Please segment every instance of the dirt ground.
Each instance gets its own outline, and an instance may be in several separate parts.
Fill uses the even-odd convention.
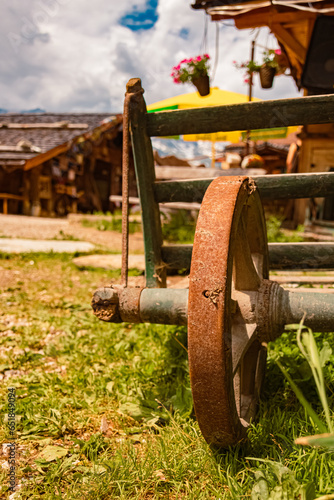
[[[42,218],[16,215],[6,215],[0,214],[0,237],[24,238],[48,240],[53,239],[67,239],[74,238],[83,241],[90,242],[103,248],[117,252],[121,252],[121,234],[116,232],[108,231],[100,231],[94,228],[83,227],[80,221],[67,219]],[[144,253],[143,239],[141,233],[136,233],[130,236],[130,244],[129,242],[130,253]]]

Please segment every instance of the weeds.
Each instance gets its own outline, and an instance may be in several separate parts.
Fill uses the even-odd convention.
[[[163,237],[166,241],[170,242],[187,243],[193,243],[196,225],[196,220],[190,212],[186,210],[178,210],[177,212],[168,215],[161,213],[162,221],[162,231]]]
[[[108,219],[95,220],[83,219],[81,224],[85,227],[92,227],[97,229],[100,231],[113,231],[121,233],[122,231],[122,222],[121,217],[115,215],[115,216],[111,215]],[[134,221],[129,221],[129,234],[133,234],[133,233],[141,231],[141,223]]]
[[[295,332],[287,331],[276,342],[269,345],[268,373],[257,419],[250,425],[247,441],[220,453],[212,453],[204,441],[193,414],[186,349],[187,340],[185,328],[150,325],[107,324],[98,321],[91,313],[90,300],[95,289],[119,277],[119,271],[79,270],[72,264],[72,255],[30,255],[0,258],[0,378],[1,443],[8,442],[6,420],[8,387],[16,387],[17,441],[17,476],[20,486],[17,492],[19,499],[136,499],[251,499],[298,498],[314,498],[307,489],[312,482],[318,495],[332,494],[334,481],[334,456],[321,448],[301,447],[293,443],[298,436],[314,434],[316,430],[275,362],[277,355],[290,376],[307,396],[315,412],[323,419],[316,386],[312,381],[312,372],[298,347]],[[331,408],[333,397],[333,357],[334,340],[332,334],[315,334],[315,339],[321,352],[326,349],[329,362],[324,364],[323,374]],[[7,499],[6,454],[0,455],[0,495]]]
[[[281,229],[283,220],[275,216],[271,215],[266,219],[267,235],[268,242],[280,242],[278,243],[287,242],[300,242],[304,239],[298,234],[303,231],[303,226],[298,226],[296,231],[291,231],[288,233]]]

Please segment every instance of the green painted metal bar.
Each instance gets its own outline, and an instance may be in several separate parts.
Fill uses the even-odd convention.
[[[299,323],[306,312],[306,318],[304,324],[316,331],[334,331],[334,295],[325,293],[321,294],[309,292],[292,292],[281,289],[281,301],[280,314],[275,313],[275,317],[279,322],[280,325],[295,323]],[[166,289],[144,289],[141,294],[140,299],[140,321],[145,322],[164,324],[170,324],[183,325],[187,323],[188,300],[188,289]],[[268,315],[273,308],[268,307]]]
[[[145,120],[146,112],[146,105],[142,93],[141,83],[140,79],[133,79],[129,83],[136,87],[136,99],[131,100],[129,113],[130,119],[130,129],[133,155],[134,159],[138,190],[141,204],[145,251],[146,287],[161,287],[166,286],[166,273],[162,261],[161,255],[162,237],[160,215],[158,203],[154,199],[153,185],[155,181],[155,175],[153,154],[151,142],[146,130],[146,124]]]
[[[334,269],[334,243],[311,243],[269,243],[268,247],[269,253],[269,261],[270,269],[282,270],[295,269]],[[190,269],[192,254],[192,245],[170,245],[162,247],[162,257],[167,266],[172,269]]]
[[[334,194],[334,172],[329,173],[289,174],[260,176],[252,177],[255,183],[263,200],[286,199],[330,196]],[[172,202],[195,202],[200,203],[202,200],[207,188],[214,179],[198,179],[196,180],[166,181],[160,182],[155,182],[154,189],[155,200],[159,203]],[[247,175],[247,170],[244,174]]]
[[[143,323],[144,322],[163,324],[186,325],[187,323],[188,299],[188,289],[177,289],[161,288],[159,289],[143,289],[140,296],[140,317]]]
[[[296,324],[301,321],[305,313],[306,313],[304,324],[315,331],[328,332],[334,331],[334,294],[318,293],[291,292],[285,291],[285,298],[281,312],[283,316],[285,324]]]
[[[329,123],[334,122],[334,96],[329,94],[324,96],[314,96],[291,99],[274,100],[212,107],[208,108],[198,108],[165,112],[151,113],[146,115],[147,132],[149,136],[164,136],[209,133],[224,131],[263,129],[299,125]]]

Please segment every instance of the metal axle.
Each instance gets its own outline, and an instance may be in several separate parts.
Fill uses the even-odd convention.
[[[262,280],[261,285],[258,291],[232,292],[233,301],[238,306],[233,309],[240,311],[245,323],[258,323],[258,335],[261,340],[266,342],[276,339],[283,331],[285,325],[299,323],[305,315],[304,324],[316,331],[334,331],[334,295],[330,294],[306,293],[285,290],[274,281]],[[92,301],[93,313],[101,320],[111,322],[129,322],[138,323],[143,322],[163,324],[187,325],[188,299],[188,289],[168,289],[107,287],[98,289],[94,294]]]

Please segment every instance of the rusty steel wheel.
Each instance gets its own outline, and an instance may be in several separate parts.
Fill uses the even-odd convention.
[[[266,351],[257,337],[257,325],[252,314],[244,313],[255,300],[263,278],[268,279],[268,252],[264,216],[261,202],[252,182],[246,177],[220,177],[213,181],[206,192],[199,215],[194,242],[190,275],[188,317],[188,348],[191,383],[196,416],[207,443],[220,447],[226,447],[236,443],[245,435],[250,419],[254,416],[266,365]]]

